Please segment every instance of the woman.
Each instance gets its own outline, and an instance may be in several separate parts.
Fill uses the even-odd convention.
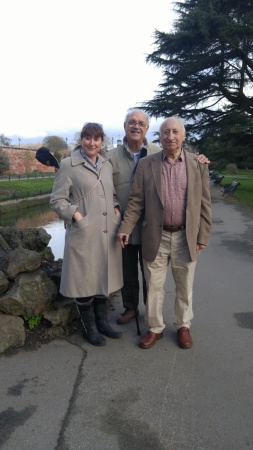
[[[101,150],[105,134],[101,125],[96,123],[86,123],[81,130],[81,145],[76,148],[70,156],[61,161],[60,168],[55,176],[55,180],[49,204],[66,223],[65,243],[60,290],[63,296],[75,298],[81,321],[84,336],[94,345],[104,345],[106,341],[103,335],[113,338],[120,338],[122,333],[112,329],[108,322],[107,315],[107,298],[110,293],[118,290],[123,286],[122,269],[122,252],[121,247],[116,237],[120,222],[120,209],[113,186],[112,167],[106,154]]]

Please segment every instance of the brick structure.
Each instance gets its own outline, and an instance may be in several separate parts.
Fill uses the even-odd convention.
[[[14,174],[21,174],[32,173],[33,171],[46,172],[50,172],[54,173],[55,170],[54,167],[49,167],[42,164],[35,158],[36,150],[30,150],[22,148],[9,147],[1,146],[2,150],[7,156],[9,160],[10,165],[10,169],[1,175]]]

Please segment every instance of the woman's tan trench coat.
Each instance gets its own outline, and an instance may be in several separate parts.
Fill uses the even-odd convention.
[[[55,176],[55,180],[49,204],[66,223],[65,243],[60,291],[64,296],[73,298],[97,295],[107,295],[121,288],[123,284],[122,269],[122,249],[116,236],[121,221],[114,212],[114,207],[119,205],[114,190],[112,174],[112,166],[102,151],[99,155],[98,172],[81,156],[79,149],[73,151],[71,156],[61,161],[60,168]],[[71,219],[78,209],[84,217],[81,221],[75,222]]]

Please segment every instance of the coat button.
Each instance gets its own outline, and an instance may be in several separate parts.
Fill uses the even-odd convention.
[[[106,234],[108,231],[106,230],[102,231]]]
[[[101,195],[102,198],[105,198],[105,195]]]
[[[103,212],[103,215],[106,216],[108,214],[105,212]]]

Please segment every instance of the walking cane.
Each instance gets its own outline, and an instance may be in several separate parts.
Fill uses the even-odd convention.
[[[137,331],[137,335],[141,335],[139,324],[139,320],[138,318],[136,301],[134,296],[134,292],[132,283],[132,279],[130,275],[130,269],[128,253],[127,252],[125,248],[126,254],[125,252],[126,257],[126,261],[127,271],[128,277],[130,281],[130,287],[132,299],[134,310],[136,323]],[[124,243],[125,241],[125,236],[122,239]]]

